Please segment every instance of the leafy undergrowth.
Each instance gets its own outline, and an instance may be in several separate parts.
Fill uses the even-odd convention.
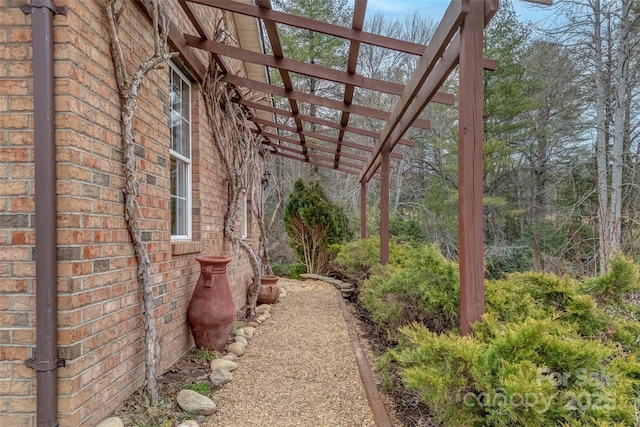
[[[385,385],[402,405],[424,405],[441,426],[640,426],[640,326],[640,310],[633,295],[640,287],[640,276],[637,265],[621,256],[613,260],[610,273],[583,281],[533,272],[508,275],[505,279],[486,282],[486,314],[474,327],[473,334],[462,337],[458,332],[458,299],[457,266],[443,258],[434,247],[412,248],[410,257],[394,265],[370,268],[371,276],[360,288],[360,302],[367,310],[379,339],[391,347],[380,359],[380,367],[386,374]]]
[[[182,421],[197,418],[194,414],[185,412],[177,405],[176,396],[183,389],[191,389],[198,392],[206,392],[209,383],[201,380],[207,376],[211,357],[215,358],[215,352],[205,352],[193,349],[183,357],[158,379],[160,401],[155,405],[151,405],[147,395],[143,390],[136,391],[114,414],[122,419],[126,426],[145,427],[171,427]]]

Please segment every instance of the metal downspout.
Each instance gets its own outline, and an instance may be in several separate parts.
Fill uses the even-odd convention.
[[[29,359],[25,364],[36,370],[37,388],[37,427],[57,427],[57,369],[60,364],[57,354],[57,266],[56,243],[56,171],[54,125],[54,81],[53,58],[53,13],[66,14],[66,8],[55,7],[50,0],[32,0],[31,5],[24,5],[21,10],[32,15],[33,74],[35,162],[35,211],[36,311],[36,340],[35,359]]]

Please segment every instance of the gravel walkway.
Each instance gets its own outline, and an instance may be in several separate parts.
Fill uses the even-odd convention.
[[[271,311],[272,317],[256,329],[256,334],[249,344],[247,353],[239,362],[232,382],[213,393],[213,399],[218,406],[218,411],[207,419],[204,427],[341,427],[371,427],[375,425],[364,391],[344,318],[340,312],[335,287],[320,281],[298,281],[282,279],[278,282],[286,289],[287,295],[283,301],[274,305]]]

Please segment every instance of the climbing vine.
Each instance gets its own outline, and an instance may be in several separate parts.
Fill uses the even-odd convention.
[[[261,195],[257,194],[262,177],[262,170],[259,166],[264,164],[259,143],[248,125],[250,116],[247,110],[232,100],[239,95],[235,88],[222,81],[223,73],[212,54],[211,54],[202,87],[208,120],[213,133],[214,145],[227,174],[227,209],[224,221],[224,237],[233,247],[242,249],[249,258],[253,273],[253,291],[249,298],[246,315],[254,317],[263,269],[263,264],[267,270],[269,265],[266,250],[264,227],[261,204],[252,204],[252,213],[258,222],[260,233],[257,252],[245,238],[237,232],[236,222],[245,192],[251,192],[251,200],[261,200]],[[215,39],[227,39],[222,18],[218,23]]]
[[[140,224],[140,209],[138,201],[139,185],[136,177],[137,173],[135,151],[136,145],[133,124],[140,89],[148,72],[162,66],[177,54],[169,52],[167,44],[168,32],[168,20],[161,14],[159,0],[148,0],[145,4],[151,16],[154,45],[154,53],[146,60],[140,63],[132,74],[128,73],[123,49],[119,37],[120,19],[125,6],[117,0],[107,0],[106,9],[109,25],[110,47],[115,70],[115,75],[121,102],[121,135],[124,151],[125,180],[124,187],[125,220],[132,239],[134,250],[138,265],[137,277],[143,291],[143,300],[146,358],[145,363],[146,372],[145,387],[153,404],[157,403],[159,398],[156,371],[160,356],[160,352],[155,325],[152,283],[149,270],[150,264],[150,257],[142,236]]]

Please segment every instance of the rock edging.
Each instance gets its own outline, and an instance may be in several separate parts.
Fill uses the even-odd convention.
[[[229,338],[225,354],[218,357],[210,362],[210,368],[211,372],[208,376],[211,386],[219,388],[233,380],[232,372],[237,368],[240,358],[246,353],[249,342],[254,336],[256,327],[271,318],[271,304],[263,304],[255,308],[258,316],[255,320],[246,321],[244,326],[233,331]],[[197,427],[209,415],[213,414],[217,409],[215,402],[208,397],[188,389],[182,389],[176,397],[177,405],[184,411],[199,415],[198,420],[190,420],[180,423],[177,427]],[[110,417],[100,422],[97,427],[123,427],[124,423],[120,417]],[[278,301],[286,297],[286,291],[282,288]]]
[[[330,284],[334,286],[342,295],[346,299],[350,299],[357,295],[357,287],[355,284],[342,281],[343,280],[332,278],[332,277],[309,273],[305,273],[300,275],[302,279],[309,280],[319,280]]]

